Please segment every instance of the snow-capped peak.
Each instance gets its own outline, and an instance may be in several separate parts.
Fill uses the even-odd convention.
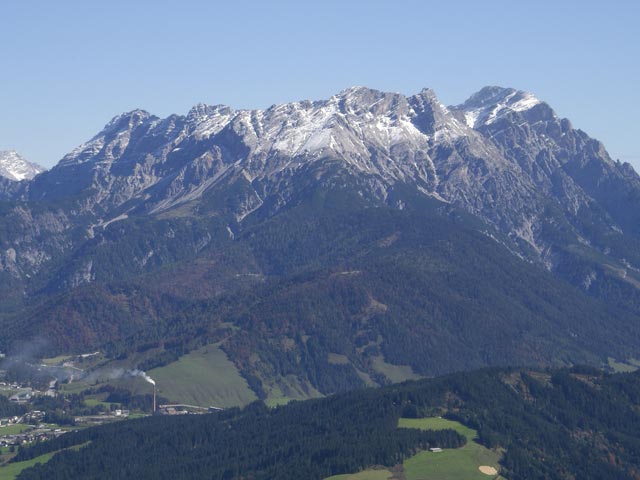
[[[28,161],[15,151],[11,150],[12,151],[0,151],[0,175],[11,180],[16,181],[29,180],[45,170],[45,168]]]
[[[129,112],[123,113],[114,117],[105,127],[105,130],[128,128],[133,128],[136,126],[153,117],[149,112],[141,109],[136,109]]]
[[[253,152],[269,156],[276,153],[291,158],[302,156],[315,158],[334,156],[345,159],[350,163],[357,163],[363,170],[372,171],[370,160],[372,149],[377,151],[379,156],[389,156],[393,146],[407,143],[424,146],[428,140],[412,122],[412,111],[406,97],[397,93],[388,93],[364,87],[352,87],[333,96],[328,100],[312,102],[306,101],[273,106],[265,111],[246,112],[245,127],[255,133]]]
[[[174,116],[178,125],[169,133],[173,127],[143,111],[134,111],[114,118],[101,133],[63,158],[58,166],[91,162],[100,168],[108,168],[128,149],[129,141],[136,129],[135,137],[150,134],[171,139],[170,151],[181,151],[181,143],[187,138],[196,142],[207,140],[209,150],[219,143],[227,145],[231,137],[241,147],[235,152],[233,148],[223,149],[226,155],[234,155],[233,162],[244,162],[252,177],[269,177],[287,169],[297,169],[301,165],[329,158],[343,161],[351,168],[393,180],[415,178],[427,183],[435,181],[434,168],[426,153],[435,143],[451,143],[462,137],[476,134],[439,102],[433,91],[427,89],[412,97],[358,86],[346,89],[325,100],[311,101],[307,100],[276,105],[263,110],[235,110],[227,106],[199,104],[194,106],[185,117]]]
[[[77,147],[59,161],[59,166],[83,163],[95,157],[107,144],[112,143],[105,156],[111,159],[113,148],[124,150],[128,144],[131,132],[136,128],[144,124],[156,124],[161,120],[142,109],[137,109],[116,116],[104,127],[102,131],[95,136],[89,141]],[[115,142],[109,138],[115,136]]]
[[[522,112],[527,111],[542,103],[539,99],[529,92],[521,91],[510,88],[492,87],[486,87],[481,90],[472,96],[463,104],[454,108],[462,111],[467,125],[472,128],[476,128],[493,123],[506,114],[513,112]]]
[[[216,134],[227,125],[236,113],[232,108],[224,105],[215,105],[213,106],[200,103],[191,108],[187,116],[187,123],[191,126],[193,135],[198,139],[207,138]]]

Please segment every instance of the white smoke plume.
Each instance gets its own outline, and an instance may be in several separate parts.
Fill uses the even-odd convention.
[[[143,371],[139,370],[135,370],[130,373],[135,376],[139,376],[149,383],[155,386],[156,382],[149,376]]]
[[[148,375],[144,371],[136,369],[132,370],[120,368],[100,368],[92,372],[87,375],[78,377],[88,382],[102,382],[133,377],[141,377],[150,384],[155,385],[155,381]]]

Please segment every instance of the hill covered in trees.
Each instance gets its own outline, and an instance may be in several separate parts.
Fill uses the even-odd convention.
[[[24,460],[77,445],[86,445],[77,451],[67,450],[56,455],[48,463],[23,471],[19,480],[96,479],[138,478],[143,479],[322,479],[334,474],[351,473],[375,465],[394,467],[402,475],[402,462],[422,449],[435,445],[446,448],[460,447],[466,439],[452,430],[426,431],[398,428],[399,418],[443,415],[477,430],[479,443],[502,452],[500,475],[510,479],[635,479],[640,471],[640,373],[607,375],[593,369],[577,367],[570,370],[537,371],[513,369],[492,369],[456,374],[381,388],[362,390],[270,409],[257,402],[243,409],[234,409],[202,416],[154,417],[89,429],[21,450],[16,460]]]
[[[232,240],[215,219],[188,225],[184,219],[118,221],[108,241],[88,243],[85,252],[107,277],[62,294],[55,294],[23,315],[5,319],[4,342],[28,332],[46,331],[49,352],[102,350],[111,358],[126,357],[141,351],[156,352],[134,367],[148,370],[173,361],[204,344],[219,344],[258,397],[267,398],[274,391],[302,399],[305,391],[328,394],[369,385],[383,385],[398,379],[387,371],[399,365],[412,376],[430,376],[483,366],[590,364],[600,366],[610,357],[625,359],[639,356],[640,318],[624,305],[607,305],[562,281],[551,273],[512,254],[507,238],[495,237],[472,217],[436,201],[411,197],[411,206],[401,210],[367,203],[349,190],[329,191],[318,188],[295,207],[247,227]],[[145,246],[152,228],[161,238],[169,231],[182,242],[189,231],[210,231],[213,235],[210,246],[194,258],[122,278],[131,241]]]

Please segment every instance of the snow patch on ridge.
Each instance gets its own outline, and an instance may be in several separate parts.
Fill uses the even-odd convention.
[[[27,160],[15,151],[11,150],[12,151],[0,151],[0,175],[11,180],[16,181],[29,180],[46,169]]]
[[[519,100],[512,104],[509,108],[514,111],[518,112],[528,110],[541,103],[541,101],[533,95],[529,93],[525,93],[523,97]]]
[[[466,124],[472,128],[476,128],[494,123],[498,119],[511,112],[523,112],[529,110],[542,102],[531,93],[509,89],[500,89],[494,88],[487,90],[483,89],[462,105],[456,108],[462,110]]]
[[[189,111],[187,118],[187,122],[193,126],[193,135],[198,139],[205,139],[215,135],[221,131],[231,120],[235,116],[236,112],[229,107],[222,105],[211,106],[203,104],[198,104]]]

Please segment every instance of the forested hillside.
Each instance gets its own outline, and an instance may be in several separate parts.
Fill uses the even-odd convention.
[[[125,478],[154,479],[301,479],[321,479],[334,474],[354,472],[375,465],[394,467],[401,473],[403,460],[430,446],[457,448],[466,440],[453,431],[423,431],[397,428],[399,417],[428,417],[440,415],[459,421],[479,432],[478,442],[503,453],[499,474],[510,479],[634,479],[640,467],[640,441],[637,435],[640,424],[640,374],[605,375],[588,367],[569,370],[540,371],[522,370],[484,370],[407,383],[381,389],[356,391],[323,399],[294,403],[271,410],[256,402],[243,410],[234,409],[214,414],[176,418],[155,417],[90,429],[22,450],[16,460],[23,460],[76,445],[87,444],[81,450],[61,452],[46,464],[24,471],[19,480],[84,478],[88,480]]]
[[[609,356],[624,359],[638,355],[640,322],[633,312],[606,305],[569,286],[535,264],[526,263],[481,230],[474,218],[434,201],[413,199],[414,206],[402,210],[366,204],[345,192],[315,190],[315,196],[274,217],[250,227],[231,242],[226,234],[188,263],[179,262],[121,282],[95,282],[75,289],[15,320],[16,332],[19,325],[46,328],[49,339],[59,339],[59,348],[104,349],[112,359],[145,350],[159,351],[137,367],[145,370],[163,365],[204,344],[218,342],[258,396],[264,398],[275,388],[287,393],[294,381],[304,391],[328,394],[368,385],[382,385],[399,379],[388,372],[389,366],[403,366],[408,376],[441,374],[480,366],[593,364],[602,366]],[[94,265],[124,265],[122,239],[149,225],[124,220],[113,225],[111,239],[91,245]],[[178,226],[154,224],[160,232],[171,228],[179,239]]]

